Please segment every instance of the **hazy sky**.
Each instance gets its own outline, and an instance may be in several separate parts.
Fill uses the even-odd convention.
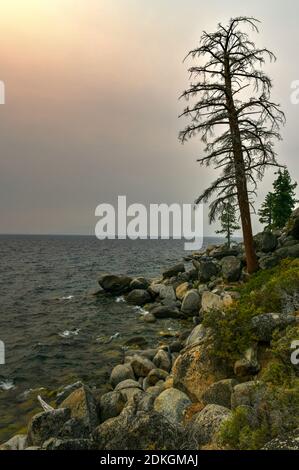
[[[199,138],[183,146],[178,142],[177,133],[184,124],[177,117],[185,103],[178,101],[178,96],[188,83],[187,65],[181,62],[186,53],[197,44],[203,29],[213,30],[219,21],[226,22],[232,16],[246,15],[255,16],[262,21],[260,36],[253,36],[258,45],[266,46],[274,51],[278,58],[277,62],[266,67],[274,82],[273,99],[281,104],[287,116],[287,124],[283,131],[284,140],[277,147],[280,162],[287,164],[293,178],[299,181],[299,132],[298,128],[299,106],[290,104],[291,82],[299,79],[299,3],[292,1],[254,0],[248,1],[230,0],[35,0],[1,0],[0,21],[0,78],[6,85],[6,104],[0,106],[0,233],[93,233],[96,222],[94,212],[97,205],[104,202],[115,202],[118,195],[126,195],[129,203],[192,202],[214,176],[213,171],[200,167],[195,160],[203,154]],[[260,187],[257,208],[271,187],[273,173],[269,172]],[[206,226],[206,234],[212,234],[216,226]],[[253,228],[259,228],[256,216]]]

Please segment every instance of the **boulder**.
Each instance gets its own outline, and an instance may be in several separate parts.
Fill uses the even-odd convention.
[[[105,291],[110,293],[116,295],[122,294],[128,292],[130,289],[130,285],[132,281],[132,278],[125,276],[106,274],[105,274],[100,277],[98,281],[100,285],[104,290]]]
[[[114,392],[109,392],[101,396],[99,403],[98,410],[99,417],[101,422],[103,422],[110,418],[116,417],[120,414],[124,407],[126,403],[126,401],[122,394],[118,391],[112,391]]]
[[[177,424],[170,422],[160,413],[153,410],[152,412],[144,411],[144,405],[137,405],[145,399],[144,395],[134,399],[122,412],[118,417],[109,419],[100,425],[94,432],[94,438],[98,449],[105,450],[165,450],[176,450],[181,449],[184,442],[184,429]]]
[[[156,368],[154,363],[150,360],[146,358],[139,355],[136,355],[132,357],[131,366],[133,370],[136,377],[146,377],[149,373],[151,370]]]
[[[154,410],[163,415],[170,421],[176,423],[183,423],[184,418],[186,410],[192,403],[188,396],[184,393],[174,388],[170,388],[163,391],[156,399],[154,403]]]
[[[254,236],[254,241],[255,247],[257,251],[261,251],[265,253],[267,253],[271,252],[275,250],[277,246],[277,237],[270,231],[266,231],[259,233]]]
[[[190,316],[191,315],[198,312],[200,308],[200,303],[201,299],[199,294],[197,290],[193,289],[189,291],[188,291],[185,296],[182,303],[181,310],[183,313]]]
[[[71,410],[67,408],[54,409],[56,410],[50,411],[42,412],[34,416],[31,420],[28,427],[28,446],[41,446],[45,441],[51,437],[57,437],[59,434],[64,424],[70,419],[71,415]]]
[[[147,323],[155,323],[157,319],[156,318],[151,312],[150,312],[146,313],[146,314],[142,316],[143,320]]]
[[[288,223],[287,224],[285,229],[286,235],[287,236],[292,236],[294,239],[299,240],[299,208],[298,206],[292,213]]]
[[[169,354],[165,351],[161,349],[157,352],[157,353],[153,359],[153,362],[158,369],[162,369],[168,372],[170,371],[172,364],[171,358]]]
[[[114,387],[119,383],[127,379],[135,379],[134,373],[132,368],[130,364],[125,364],[121,365],[118,365],[114,367],[111,373],[110,378],[110,382],[113,387]]]
[[[171,318],[176,319],[181,318],[181,314],[177,308],[170,307],[166,306],[160,306],[153,309],[152,309],[150,313],[155,316],[156,319],[160,319]]]
[[[282,436],[276,438],[266,443],[262,450],[295,450],[299,451],[299,428],[296,429]]]
[[[27,435],[20,434],[14,436],[6,442],[4,444],[0,445],[0,450],[13,451],[19,450],[23,450],[26,448],[27,444]]]
[[[259,401],[261,397],[263,397],[266,389],[265,385],[261,382],[257,381],[248,381],[235,386],[231,398],[231,405],[232,409],[242,406],[253,407]]]
[[[174,306],[176,302],[176,297],[174,289],[172,286],[168,286],[164,285],[160,288],[159,295],[159,297],[162,304],[166,306]]]
[[[82,387],[84,384],[80,381],[78,381],[65,387],[59,392],[57,393],[56,398],[56,404],[59,405],[75,390]]]
[[[180,354],[174,363],[172,371],[174,383],[174,387],[186,393],[192,401],[200,401],[203,394],[213,382],[226,378],[231,371],[224,362],[220,360],[213,355],[211,346],[212,340],[210,334],[206,334],[203,339],[193,345],[189,346],[182,350]]]
[[[212,261],[201,261],[199,265],[198,274],[198,278],[200,282],[209,282],[212,278],[217,276],[219,272],[219,266],[215,263]]]
[[[148,291],[143,289],[133,289],[126,297],[126,301],[135,305],[142,306],[151,301],[151,297]]]
[[[115,387],[115,391],[119,391],[130,388],[137,388],[142,389],[142,385],[138,382],[136,380],[128,379],[121,382]]]
[[[269,342],[271,341],[274,330],[278,329],[280,330],[285,328],[289,325],[296,322],[296,317],[292,315],[288,315],[281,313],[266,313],[255,316],[251,320],[251,327],[254,334],[257,340],[263,342]]]
[[[189,283],[187,282],[185,282],[181,284],[176,288],[176,295],[177,299],[181,300],[182,301],[189,288]]]
[[[252,346],[245,351],[244,356],[235,362],[234,367],[234,372],[237,377],[245,377],[254,375],[258,373],[260,369],[260,366],[257,359],[257,349],[256,345]]]
[[[149,287],[149,283],[148,280],[143,277],[139,277],[133,279],[130,284],[130,289],[134,290],[137,289],[144,289],[144,290],[148,288]]]
[[[211,292],[208,291],[204,291],[202,295],[202,301],[201,306],[203,311],[205,312],[211,310],[221,310],[223,307],[223,302],[220,296]]]
[[[231,416],[231,412],[228,408],[215,404],[208,404],[204,409],[199,412],[195,414],[188,427],[188,433],[190,437],[190,441],[195,442],[197,448],[207,444],[213,444],[217,443],[217,435],[223,423],[228,420]]]
[[[207,334],[207,330],[201,323],[194,328],[188,337],[186,341],[186,346],[189,346],[197,343],[203,339],[204,339]]]
[[[208,404],[214,404],[222,406],[226,408],[231,408],[231,396],[233,392],[234,388],[238,383],[235,379],[225,379],[214,383],[206,390],[202,396],[203,403]]]
[[[77,451],[94,450],[95,446],[92,440],[90,439],[79,438],[75,439],[64,439],[50,438],[42,445],[42,450],[60,451],[64,450],[65,451],[75,450]]]
[[[87,386],[83,386],[73,392],[61,403],[60,408],[65,409],[63,408],[70,409],[71,413],[71,418],[78,420],[81,424],[82,429],[86,429],[86,432],[91,432],[95,428],[98,423],[97,412],[97,408],[95,400],[93,395],[91,391]]]
[[[164,279],[169,278],[170,278],[177,276],[179,273],[184,272],[185,272],[185,267],[183,263],[179,263],[163,272],[162,276],[163,276]]]
[[[147,377],[147,382],[149,386],[153,386],[157,384],[160,380],[165,381],[169,375],[165,370],[159,369],[152,369],[149,373]]]
[[[242,269],[240,260],[237,257],[233,256],[226,256],[228,257],[224,257],[221,261],[222,274],[225,280],[229,282],[234,282],[239,281],[241,275],[241,271]]]

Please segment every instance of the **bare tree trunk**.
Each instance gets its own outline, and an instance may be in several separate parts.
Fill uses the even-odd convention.
[[[229,118],[229,122],[232,139],[234,160],[236,182],[242,227],[244,242],[247,264],[247,269],[248,273],[252,273],[258,270],[258,264],[254,246],[253,235],[252,230],[250,208],[247,186],[241,139],[237,114],[233,97],[231,80],[229,59],[226,57],[225,64],[225,76],[226,96]]]

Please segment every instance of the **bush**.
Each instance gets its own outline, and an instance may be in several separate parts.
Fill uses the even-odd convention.
[[[283,260],[280,265],[272,269],[258,272],[252,276],[247,283],[241,286],[238,290],[240,294],[240,299],[224,311],[211,311],[206,313],[204,319],[203,323],[205,327],[211,328],[214,334],[214,343],[213,352],[216,356],[229,361],[233,361],[241,355],[250,345],[254,338],[251,332],[250,326],[252,317],[263,313],[276,312],[282,311],[286,295],[292,296],[299,291],[299,259],[293,260]]]

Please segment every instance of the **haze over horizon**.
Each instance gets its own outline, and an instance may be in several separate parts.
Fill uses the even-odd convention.
[[[1,147],[0,180],[0,233],[39,234],[93,234],[97,220],[94,213],[99,203],[117,203],[117,195],[126,195],[129,203],[191,203],[215,176],[213,169],[201,167],[196,161],[204,152],[199,137],[182,146],[178,139],[178,133],[185,123],[178,117],[185,104],[177,98],[188,85],[188,63],[181,63],[188,51],[197,45],[203,30],[213,31],[219,22],[226,23],[233,16],[254,16],[261,21],[259,35],[252,34],[253,41],[272,50],[277,57],[277,63],[267,63],[264,69],[273,80],[272,100],[281,104],[288,120],[282,131],[283,141],[276,146],[279,162],[287,165],[293,180],[299,181],[299,167],[296,161],[299,150],[298,128],[299,106],[290,103],[292,81],[299,80],[299,67],[296,60],[299,43],[298,25],[299,5],[290,0],[282,2],[252,0],[250,5],[242,5],[236,0],[221,1],[177,0],[88,0],[13,0],[2,5],[0,24],[2,35],[0,46],[1,67],[0,78],[5,84],[6,104],[0,106],[0,137]],[[268,171],[259,187],[256,208],[260,207],[267,192],[271,190],[275,171]],[[205,207],[205,236],[213,236],[218,224],[209,225]],[[253,216],[253,227],[255,232],[261,229],[257,216]]]

